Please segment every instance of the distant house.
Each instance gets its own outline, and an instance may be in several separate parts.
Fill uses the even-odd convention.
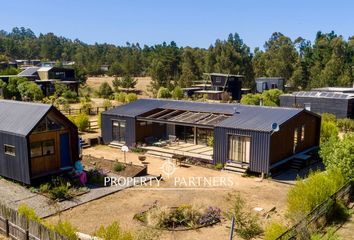
[[[5,100],[0,100],[0,176],[15,180],[27,184],[31,184],[35,179],[61,172],[71,169],[74,163],[79,157],[78,140],[78,128],[52,105]]]
[[[233,164],[242,168],[248,168],[250,171],[267,174],[290,161],[295,156],[316,149],[319,143],[320,124],[321,120],[319,116],[304,109],[266,107],[235,104],[207,103],[152,99],[141,99],[134,102],[108,110],[102,113],[102,137],[105,144],[125,144],[132,148],[138,145],[152,144],[153,140],[178,139],[178,144],[188,143],[193,146],[183,148],[181,154],[185,156],[189,149],[197,149],[197,145],[201,146],[197,153],[193,153],[189,155],[195,159],[205,160],[212,164]],[[157,147],[154,152],[161,152],[166,155],[176,150],[166,150]],[[279,131],[275,130],[273,126],[279,126]],[[213,140],[210,147],[210,137]],[[212,152],[207,154],[208,150]]]
[[[55,90],[55,86],[54,83],[59,81],[61,83],[65,84],[70,89],[78,94],[79,81],[76,81],[75,76],[75,71],[73,68],[61,67],[27,67],[21,72],[17,75],[0,76],[0,79],[4,81],[4,82],[8,82],[10,78],[15,77],[22,77],[26,78],[31,81],[33,81],[39,85],[43,92],[45,96],[49,96],[53,94]]]
[[[195,84],[189,88],[185,88],[183,89],[185,96],[191,96],[195,94],[203,95],[207,95],[208,99],[215,100],[221,100],[224,93],[228,94],[229,97],[234,100],[240,100],[242,92],[241,90],[242,86],[242,81],[244,77],[241,75],[237,75],[217,73],[206,73],[209,79],[202,81],[197,81],[201,83]]]
[[[285,107],[290,107],[305,108],[319,114],[325,113],[329,113],[333,114],[338,118],[354,118],[354,88],[341,88],[341,92],[339,88],[333,89],[328,88],[319,90],[307,91],[294,92],[291,94],[285,94],[280,96],[280,106]],[[327,91],[332,90],[334,91]]]
[[[258,93],[262,93],[264,91],[271,89],[278,89],[284,91],[284,78],[280,77],[259,77],[261,78],[256,78],[256,90]]]

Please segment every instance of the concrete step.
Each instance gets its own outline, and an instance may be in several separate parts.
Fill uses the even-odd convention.
[[[245,163],[241,163],[232,162],[224,164],[227,166],[239,168],[246,168],[246,170],[249,166],[249,164]]]
[[[123,144],[125,143],[116,142],[112,142],[107,146],[114,148],[122,149],[120,148],[125,145]]]
[[[225,166],[222,171],[224,171],[229,172],[242,174],[246,172],[248,170],[246,169],[238,168],[234,168]]]

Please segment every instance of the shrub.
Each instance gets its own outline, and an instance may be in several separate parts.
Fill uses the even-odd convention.
[[[121,103],[125,103],[126,101],[127,94],[125,92],[122,92],[115,94],[115,100]]]
[[[75,91],[67,90],[64,93],[63,91],[62,97],[63,97],[71,103],[74,103],[78,101],[78,96],[76,92]]]
[[[106,240],[132,240],[134,239],[133,234],[128,231],[123,231],[120,226],[118,222],[113,222],[112,224],[106,227],[102,226],[97,230],[95,234],[96,236]]]
[[[334,114],[327,113],[323,113],[322,115],[321,113],[321,117],[322,121],[331,122],[336,122],[336,118]]]
[[[235,226],[235,230],[237,234],[241,237],[245,239],[251,239],[257,236],[262,233],[262,230],[259,224],[259,220],[258,215],[255,214],[250,211],[247,211],[243,208],[245,208],[245,202],[241,197],[239,193],[236,193],[238,194],[228,196],[230,201],[231,201],[231,208],[227,214],[227,217],[231,220],[233,216],[234,218]]]
[[[184,95],[183,92],[182,88],[178,86],[176,86],[172,92],[172,98],[178,100],[182,99]]]
[[[24,216],[28,219],[39,223],[43,221],[38,217],[38,216],[34,210],[35,209],[30,208],[29,206],[25,204],[21,204],[18,208],[17,212],[18,210],[19,215]]]
[[[83,97],[80,101],[81,105],[80,108],[82,113],[84,113],[89,114],[90,110],[92,107],[92,103],[90,98],[86,97],[84,99]]]
[[[88,129],[90,122],[89,124],[89,119],[87,115],[85,113],[81,113],[75,117],[74,122],[77,127],[78,127],[79,131],[86,131]]]
[[[170,98],[171,96],[171,94],[169,90],[167,89],[169,88],[161,87],[160,87],[157,94],[157,98]]]
[[[327,217],[330,222],[336,224],[340,224],[345,222],[350,218],[351,214],[350,210],[348,209],[346,205],[341,202],[336,201],[334,204],[334,205]]]
[[[58,200],[71,199],[73,196],[70,189],[70,185],[68,182],[67,184],[63,184],[58,186],[56,186],[49,190],[50,197],[55,200]]]
[[[87,175],[88,183],[93,184],[100,185],[98,186],[103,186],[104,184],[104,179],[107,175],[103,172],[103,170],[97,167],[93,168],[95,169],[90,169],[87,173]]]
[[[128,103],[136,101],[138,99],[136,94],[134,93],[130,93],[126,95],[125,103],[126,102]]]
[[[105,99],[102,104],[103,109],[104,108],[108,108],[106,109],[111,108],[113,107],[113,106],[112,102],[108,99]]]
[[[114,171],[119,172],[124,171],[126,167],[124,164],[120,163],[116,163],[114,166]]]
[[[318,172],[310,173],[309,177],[305,181],[300,179],[296,181],[295,186],[290,189],[288,193],[287,200],[287,205],[289,216],[292,220],[297,221],[303,218],[309,213],[318,205],[324,201],[330,196],[335,193],[338,189],[344,185],[345,181],[344,177],[339,170],[329,170],[326,172]]]
[[[53,227],[53,230],[63,236],[67,237],[68,240],[77,240],[79,239],[77,235],[76,234],[77,230],[70,222],[66,221],[59,221],[58,224]]]
[[[345,118],[343,119],[338,119],[337,122],[337,126],[341,131],[346,132],[350,132],[354,131],[354,120],[352,119]]]
[[[223,169],[223,164],[222,163],[218,163],[215,165],[215,169],[219,170]]]
[[[97,91],[98,96],[104,98],[108,99],[112,95],[113,91],[109,84],[107,82],[103,82],[99,87],[98,92]]]
[[[287,228],[279,223],[273,222],[272,223],[268,225],[265,229],[265,240],[274,240],[278,238],[280,236],[285,232],[286,232]]]
[[[338,130],[335,122],[331,121],[322,120],[321,123],[320,139],[321,145],[326,142],[332,137],[333,138],[338,139]]]
[[[338,168],[341,172],[344,177],[348,180],[354,178],[354,133],[349,133],[344,136],[342,140],[338,140],[337,138],[330,138],[330,140],[325,143],[321,145],[320,155],[327,169],[334,169]]]

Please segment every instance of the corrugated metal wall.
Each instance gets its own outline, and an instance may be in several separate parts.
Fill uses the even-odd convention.
[[[270,133],[265,132],[244,130],[216,127],[214,130],[214,164],[219,163],[217,162],[226,163],[228,160],[228,135],[233,135],[250,136],[251,138],[250,166],[251,171],[262,173],[260,172],[268,173],[269,167],[269,155]]]
[[[5,177],[19,181],[30,185],[30,172],[28,162],[28,154],[27,141],[25,136],[12,135],[5,133],[0,132],[0,175]],[[4,144],[15,146],[16,156],[12,156],[5,154],[4,148]]]
[[[125,131],[126,145],[130,147],[131,147],[135,146],[136,136],[135,130],[136,128],[136,122],[135,118],[131,117],[123,117],[111,115],[103,114],[101,116],[101,121],[102,129],[101,127],[103,143],[108,144],[113,141],[112,140],[112,121],[115,120],[125,120],[126,122],[126,133]]]
[[[349,101],[354,102],[354,100],[343,99],[323,98],[299,97],[298,95],[296,98],[292,95],[284,95],[280,97],[280,107],[294,107],[296,103],[299,107],[304,107],[304,103],[311,103],[311,111],[322,114],[326,112],[334,114],[338,118],[354,118],[353,110],[349,109],[351,105],[353,109],[353,103],[349,105]]]

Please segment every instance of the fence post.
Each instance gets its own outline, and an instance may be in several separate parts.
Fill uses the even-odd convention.
[[[5,221],[5,226],[6,230],[5,228],[6,233],[6,237],[10,237],[10,230],[9,221],[7,218]]]
[[[26,240],[29,240],[29,230],[27,228],[25,235],[26,233]]]

